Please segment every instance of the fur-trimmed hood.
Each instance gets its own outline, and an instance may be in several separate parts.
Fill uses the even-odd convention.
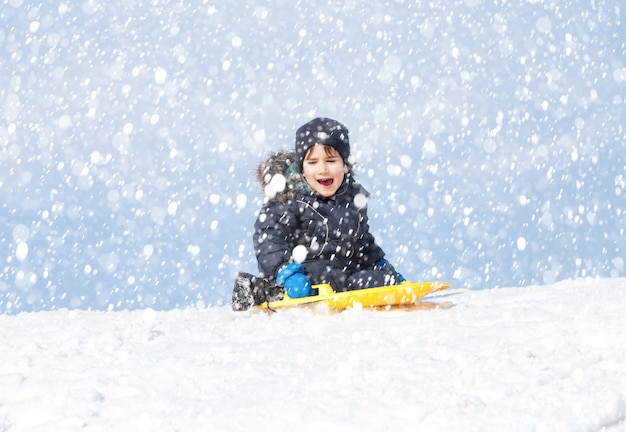
[[[296,157],[296,152],[293,150],[280,150],[272,154],[257,166],[256,175],[256,179],[258,184],[268,201],[284,202],[290,198],[295,197],[295,190],[304,190],[314,194],[316,193],[310,188],[303,175],[298,171]],[[369,193],[355,180],[351,165],[349,169],[344,182],[338,193],[360,193],[368,197]]]
[[[282,150],[272,154],[257,166],[256,179],[259,186],[267,199],[283,202],[294,195],[294,186],[290,184],[288,172],[295,162],[295,151]]]

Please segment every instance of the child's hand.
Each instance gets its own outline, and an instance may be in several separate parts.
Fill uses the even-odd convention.
[[[288,296],[292,298],[299,298],[309,296],[311,293],[311,282],[304,273],[304,267],[302,264],[294,262],[286,265],[278,272],[276,281],[279,286],[284,286]]]
[[[381,258],[374,266],[374,270],[384,270],[388,269],[396,273],[398,281],[401,282],[407,281],[406,280],[403,275],[396,271],[394,267],[384,258]]]

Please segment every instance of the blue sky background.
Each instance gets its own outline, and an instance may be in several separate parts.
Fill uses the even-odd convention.
[[[456,286],[477,289],[550,283],[571,277],[624,277],[626,166],[626,30],[620,1],[431,2],[385,1],[228,2],[182,1],[33,2],[25,0],[2,0],[0,18],[0,313],[71,308],[106,310],[146,307],[158,309],[228,304],[236,271],[256,271],[251,239],[253,223],[262,198],[252,176],[257,163],[271,151],[292,146],[295,128],[317,115],[334,117],[349,126],[358,179],[373,193],[369,206],[372,228],[388,257],[407,278],[418,280],[444,279]]]

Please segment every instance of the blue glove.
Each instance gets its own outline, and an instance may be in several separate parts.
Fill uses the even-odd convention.
[[[374,266],[375,271],[376,270],[384,270],[388,268],[393,269],[394,273],[395,271],[399,282],[403,282],[407,280],[405,279],[403,275],[396,271],[394,267],[384,258],[381,258]]]
[[[304,267],[302,264],[294,262],[286,265],[278,272],[276,281],[279,286],[284,286],[288,296],[292,298],[299,298],[309,296],[311,293],[311,282],[304,273]]]

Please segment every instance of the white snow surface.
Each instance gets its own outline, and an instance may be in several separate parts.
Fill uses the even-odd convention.
[[[111,312],[66,310],[0,316],[0,431],[26,431],[262,431],[404,431],[408,430],[483,431],[626,431],[626,314],[625,278],[564,280],[551,285],[481,290],[452,289],[430,297],[429,301],[453,307],[428,310],[379,312],[355,309],[339,313],[302,309],[269,313],[254,311],[234,313],[228,307],[158,311],[150,309]]]

